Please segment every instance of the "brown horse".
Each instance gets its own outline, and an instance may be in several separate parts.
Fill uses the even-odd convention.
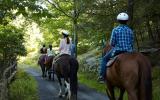
[[[52,64],[54,57],[55,56],[46,56],[45,61],[46,72],[48,72],[48,78],[51,79],[51,74],[53,77],[52,79],[54,80],[54,72],[52,65]],[[52,75],[52,74],[53,74],[53,75]]]
[[[108,90],[106,90],[110,100],[116,100],[114,93],[114,88],[117,87],[120,89],[120,95],[118,99],[119,100],[123,100],[123,95],[125,91],[127,92],[128,96],[128,100],[152,100],[152,91],[151,72],[151,65],[149,61],[145,56],[140,53],[136,52],[132,53],[123,53],[118,55],[118,56],[112,65],[107,68],[106,75],[107,84]],[[111,49],[111,46],[107,45],[105,49],[106,52]]]
[[[39,58],[38,63],[40,65],[42,72],[42,77],[46,77],[48,72],[48,78],[51,79],[51,70],[53,73],[53,81],[54,79],[54,73],[52,69],[52,64],[54,56],[47,57],[46,54],[42,54]]]
[[[45,62],[46,54],[42,54],[39,58],[38,63],[40,65],[42,72],[42,77],[46,77],[46,73]]]
[[[62,55],[57,58],[57,57],[54,59],[53,64],[56,76],[57,76],[60,86],[59,98],[60,97],[64,96],[63,95],[63,88],[62,88],[65,83],[65,96],[67,96],[67,99],[72,100],[77,100],[77,89],[78,85],[77,74],[79,65],[77,60],[69,55],[67,54],[62,54]],[[62,83],[62,79],[61,81],[62,77],[64,79],[64,83]]]

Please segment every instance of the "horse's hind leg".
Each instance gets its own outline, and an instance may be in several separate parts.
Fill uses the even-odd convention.
[[[45,67],[42,63],[40,66],[41,66],[42,73],[42,77],[45,77]]]
[[[116,100],[115,97],[114,91],[114,87],[112,86],[108,83],[107,85],[108,89],[108,91],[106,90],[107,93],[110,100]]]
[[[123,94],[124,96],[125,89],[120,89],[120,95],[118,99],[119,100],[123,100]]]
[[[61,97],[62,97],[62,84],[61,79],[58,75],[57,77],[59,82],[60,88],[58,96]]]
[[[136,90],[135,89],[133,90],[126,91],[128,92],[128,100],[138,100],[138,98]]]

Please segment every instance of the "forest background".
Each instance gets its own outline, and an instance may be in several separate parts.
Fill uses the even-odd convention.
[[[19,59],[23,61],[28,61],[25,59],[33,59],[31,63],[36,63],[37,59],[39,56],[39,48],[44,44],[48,45],[51,44],[53,45],[55,52],[59,45],[59,41],[61,37],[60,32],[63,29],[68,30],[73,40],[73,43],[76,44],[76,49],[78,58],[82,64],[84,63],[82,55],[86,55],[85,53],[95,50],[95,55],[93,52],[92,56],[98,56],[97,58],[98,60],[101,56],[101,51],[105,43],[109,40],[111,32],[114,27],[118,25],[116,18],[117,14],[121,12],[126,12],[130,15],[129,26],[133,29],[135,36],[135,50],[149,53],[147,56],[151,58],[151,62],[155,65],[160,65],[158,60],[160,57],[159,53],[157,53],[160,47],[160,0],[0,0],[0,78],[1,78],[3,71],[8,67],[13,60]],[[97,59],[97,64],[99,63]]]

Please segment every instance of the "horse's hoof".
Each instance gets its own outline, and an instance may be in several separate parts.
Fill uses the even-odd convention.
[[[47,75],[44,75],[44,77],[47,77]]]
[[[62,98],[62,95],[58,95],[59,98]]]
[[[66,92],[65,94],[66,98],[68,96],[68,92]]]

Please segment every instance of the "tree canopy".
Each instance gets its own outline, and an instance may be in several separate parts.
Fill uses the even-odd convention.
[[[69,30],[70,34],[74,41],[77,46],[78,55],[87,52],[88,50],[102,47],[103,42],[108,41],[112,30],[112,29],[119,24],[116,20],[116,16],[121,12],[126,12],[129,14],[130,18],[129,26],[133,28],[135,35],[135,41],[136,41],[135,45],[139,51],[139,49],[148,48],[155,47],[159,47],[160,41],[160,13],[159,8],[160,0],[0,0],[0,21],[1,27],[0,32],[1,40],[0,45],[4,48],[0,48],[0,56],[3,57],[4,55],[3,53],[6,46],[3,45],[7,45],[10,47],[15,48],[13,52],[19,55],[23,55],[25,51],[24,41],[23,39],[26,34],[27,29],[29,25],[33,28],[32,23],[36,23],[37,27],[40,29],[40,33],[43,35],[44,41],[38,40],[39,44],[51,44],[55,47],[58,47],[61,35],[59,34],[60,30],[64,29]],[[23,16],[25,21],[21,27],[17,27],[11,23],[16,20],[19,16]],[[30,36],[33,36],[33,32],[30,30]],[[12,44],[11,40],[18,41]],[[10,42],[5,42],[9,44],[4,43],[4,40]],[[9,37],[6,37],[8,33]],[[22,39],[20,42],[19,39]],[[6,35],[4,39],[4,35]]]

